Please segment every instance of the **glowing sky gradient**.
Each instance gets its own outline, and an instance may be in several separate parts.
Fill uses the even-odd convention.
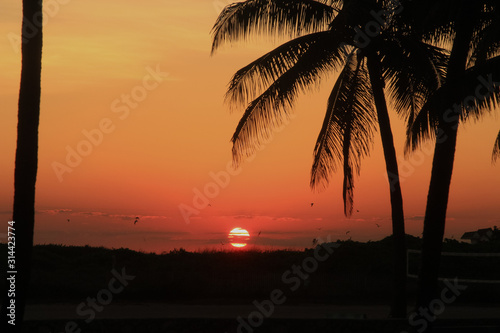
[[[379,136],[375,141],[371,156],[363,161],[360,179],[356,179],[354,215],[349,220],[343,216],[341,174],[336,175],[327,191],[313,194],[308,186],[313,148],[323,119],[327,97],[335,79],[334,74],[314,93],[301,97],[295,109],[295,118],[237,172],[228,167],[231,157],[230,138],[241,115],[239,111],[231,113],[222,100],[232,73],[272,48],[274,44],[257,38],[251,43],[225,48],[210,58],[210,30],[225,1],[121,1],[71,0],[47,16],[44,34],[39,164],[35,242],[116,247],[159,252],[181,247],[188,249],[221,248],[229,230],[237,226],[246,229],[253,235],[262,230],[260,237],[251,239],[249,245],[273,248],[310,246],[313,238],[332,239],[377,240],[391,234],[389,195]],[[459,238],[463,232],[500,224],[500,166],[491,165],[491,150],[500,125],[498,115],[461,126],[449,205],[446,237]],[[1,148],[0,219],[7,222],[11,217],[20,63],[19,45],[12,46],[12,34],[20,34],[21,2],[9,2],[2,5],[0,25],[0,70]],[[425,153],[404,159],[404,123],[392,114],[392,122],[400,164],[408,233],[420,236],[429,179],[431,156]],[[72,161],[75,166],[58,177],[54,169],[54,162],[67,165],[68,148],[75,150],[80,146],[88,155]],[[103,134],[93,136],[96,143],[89,147],[82,143],[97,128]],[[155,81],[152,72],[158,69],[162,76]],[[188,224],[184,213],[190,209]]]

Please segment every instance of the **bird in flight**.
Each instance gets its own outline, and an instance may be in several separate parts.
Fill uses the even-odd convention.
[[[257,236],[260,236],[261,232],[262,231],[259,231]]]
[[[348,231],[347,230],[346,235],[350,233],[350,231]]]
[[[359,210],[355,210],[358,212],[359,212]]]
[[[380,225],[376,223],[375,223],[378,228],[380,228]]]
[[[223,245],[224,247],[225,243],[221,241],[221,243],[220,241],[221,245]]]
[[[67,219],[67,222],[70,222],[70,219]]]
[[[309,205],[311,205],[312,208],[314,204],[313,202]]]
[[[134,225],[138,222],[139,218],[140,217],[136,217],[134,223]]]

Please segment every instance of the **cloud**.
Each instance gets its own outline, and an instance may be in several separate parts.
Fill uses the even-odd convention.
[[[36,210],[36,213],[43,214],[51,214],[49,215],[64,214],[62,213],[66,214],[71,213],[74,211],[71,209],[50,209],[46,210]]]
[[[147,215],[141,216],[143,215],[136,215],[140,217],[140,219],[168,219],[171,217],[167,216],[153,216]]]
[[[238,215],[234,216],[229,216],[232,217],[234,219],[254,219],[255,217],[256,216],[248,215]]]
[[[72,215],[76,216],[109,216],[109,214],[102,212],[77,212]]]
[[[138,230],[133,233],[125,231],[118,232],[116,231],[107,231],[99,232],[100,235],[109,236],[127,236],[142,237],[155,238],[170,239],[174,239],[182,236],[191,235],[187,232],[173,231],[154,231]]]
[[[118,219],[126,221],[135,220],[138,216],[140,220],[165,219],[169,219],[169,216],[153,215],[128,214],[115,214],[106,212],[96,211],[75,211],[71,209],[47,209],[45,210],[37,210],[36,213],[41,214],[47,214],[52,215],[63,214],[66,216],[71,216],[94,217],[105,217],[113,219]]]
[[[412,215],[414,216],[406,217],[405,216],[405,220],[408,221],[422,221],[426,218],[425,217],[424,215]],[[448,217],[447,216],[446,221],[453,221],[456,219],[453,217]]]
[[[93,212],[77,212],[72,215],[81,216],[88,216],[107,217],[116,219],[129,220],[135,220],[137,216],[140,220],[151,219],[167,219],[170,217],[166,216],[151,215],[129,214],[113,214],[105,212],[91,211]]]
[[[424,220],[424,216],[422,215],[412,215],[414,216],[406,217],[405,216],[405,220],[410,221],[408,220],[413,220],[417,221]]]
[[[302,220],[300,218],[288,217],[275,217],[271,219],[275,220],[273,221],[286,222],[297,222]]]
[[[293,217],[286,216],[276,217],[278,216],[260,215],[246,215],[242,214],[240,215],[222,215],[217,217],[223,219],[221,218],[240,220],[249,220],[260,221],[269,220],[281,222],[295,222],[302,221],[302,219]]]
[[[281,237],[287,237],[290,235],[303,235],[304,233],[304,231],[303,230],[293,231],[273,230],[262,230],[261,236],[262,235],[278,235]]]

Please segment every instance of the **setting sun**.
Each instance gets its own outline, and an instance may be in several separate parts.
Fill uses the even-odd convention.
[[[230,242],[233,247],[241,248],[246,246],[248,241],[250,238],[250,236],[247,230],[238,227],[233,229],[229,232],[228,238]]]

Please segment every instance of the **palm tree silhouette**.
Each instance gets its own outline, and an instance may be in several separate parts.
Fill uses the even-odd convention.
[[[322,76],[334,70],[342,69],[329,97],[325,119],[314,150],[314,160],[311,175],[311,187],[316,189],[328,186],[330,175],[341,165],[344,173],[343,194],[345,216],[351,216],[353,207],[354,173],[359,174],[361,159],[369,153],[377,123],[380,129],[387,171],[391,186],[390,190],[393,224],[395,279],[394,284],[394,298],[391,314],[395,317],[406,317],[406,254],[403,207],[397,162],[384,91],[386,81],[397,110],[411,122],[414,116],[413,112],[441,83],[441,70],[446,59],[439,49],[424,44],[409,33],[401,34],[402,29],[389,13],[386,24],[380,27],[381,32],[366,45],[359,46],[356,30],[374,21],[371,11],[379,12],[384,9],[382,1],[372,0],[336,1],[272,1],[251,0],[227,6],[214,24],[212,53],[224,43],[246,38],[253,33],[277,35],[282,34],[292,39],[239,70],[233,77],[225,99],[233,105],[243,105],[247,107],[232,137],[234,163],[238,163],[255,152],[256,147],[271,136],[273,128],[282,125],[289,116],[289,111],[299,92],[305,91],[319,82]]]
[[[496,81],[500,76],[500,59],[498,55],[500,40],[500,18],[498,1],[488,0],[482,1],[470,0],[452,1],[448,0],[434,1],[421,1],[410,9],[425,25],[420,25],[419,29],[426,30],[428,39],[440,42],[446,41],[452,44],[449,63],[446,69],[446,81],[426,102],[410,127],[407,146],[411,149],[418,147],[421,141],[436,135],[436,141],[424,223],[421,271],[419,281],[419,294],[416,307],[427,307],[432,300],[437,297],[440,257],[444,233],[446,214],[457,139],[457,130],[460,122],[481,117],[487,111],[492,110],[497,106],[500,95],[498,88],[485,95],[471,101],[470,97],[476,95],[480,76],[486,77],[490,75]],[[493,161],[498,155],[497,150],[493,151]],[[417,19],[413,25],[418,26]]]
[[[35,18],[40,22],[42,15],[42,5],[40,1],[23,0],[22,47],[22,66],[18,110],[18,131],[15,164],[13,217],[15,232],[15,266],[8,269],[16,272],[16,293],[15,297],[16,313],[15,326],[7,323],[7,304],[10,304],[5,290],[2,294],[4,305],[1,312],[3,332],[21,332],[30,275],[31,261],[33,242],[35,206],[35,189],[38,160],[38,134],[40,107],[41,79],[42,26],[29,21]],[[9,289],[9,284],[5,283],[7,290]]]
[[[495,141],[492,156],[492,160],[494,164],[496,161],[500,156],[500,130]]]

